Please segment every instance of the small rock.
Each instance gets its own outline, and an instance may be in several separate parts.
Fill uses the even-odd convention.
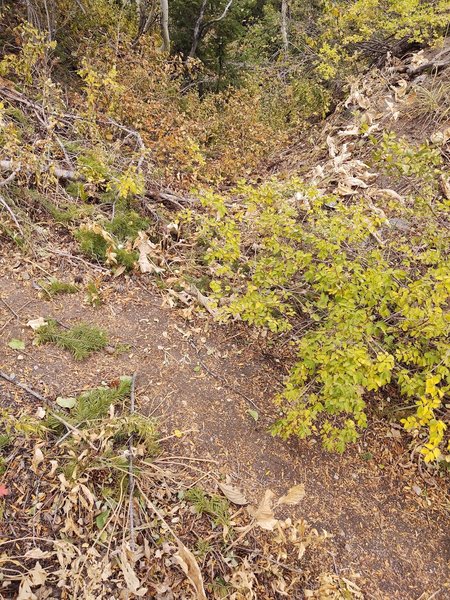
[[[417,485],[413,485],[412,488],[413,491],[419,496],[421,495],[422,491],[421,487]]]
[[[111,355],[113,355],[115,352],[115,348],[113,346],[109,346],[109,345],[105,347],[105,352]]]
[[[398,218],[394,217],[394,218],[389,219],[389,225],[394,229],[396,229],[402,231],[409,231],[411,230],[411,226],[409,222],[402,218]]]

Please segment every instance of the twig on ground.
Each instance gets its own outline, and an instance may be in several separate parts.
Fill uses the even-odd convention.
[[[2,187],[7,186],[10,182],[14,180],[17,174],[20,170],[21,168],[19,164],[16,169],[5,179],[0,181],[0,187]]]
[[[33,300],[29,300],[20,307],[17,312],[20,314],[21,311],[27,306],[31,303],[33,302]],[[2,332],[11,321],[13,317],[12,317],[6,321],[0,329],[0,333]],[[18,318],[17,315],[16,313],[16,318]],[[3,302],[6,302],[3,300],[2,298]]]
[[[102,272],[109,272],[109,270],[94,263],[87,261],[81,257],[76,256],[66,252],[60,251],[55,249],[47,248],[47,251],[56,255],[64,257],[70,259],[68,260],[73,260],[78,261],[82,263],[91,268],[93,268]]]
[[[133,470],[133,434],[131,433],[128,444],[129,450],[128,475],[129,475],[129,517],[130,539],[130,543],[131,551],[135,549],[134,515],[133,497],[134,495],[135,482]],[[130,414],[133,415],[135,411],[135,386],[137,374],[136,371],[132,376],[130,396]]]
[[[16,318],[19,319],[19,315],[4,299],[0,297],[0,299],[2,302]]]
[[[27,385],[23,384],[16,380],[16,378],[8,375],[2,371],[0,371],[0,377],[13,384],[25,391],[40,401],[48,406],[53,406],[54,403],[43,396],[39,393],[35,391]],[[54,412],[52,412],[52,416],[63,425],[72,432],[79,432],[79,430],[71,424]],[[90,446],[95,449],[94,445],[88,441],[87,442]]]

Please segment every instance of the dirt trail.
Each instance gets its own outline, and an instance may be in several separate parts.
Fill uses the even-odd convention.
[[[189,325],[172,309],[162,307],[161,296],[136,284],[133,279],[104,283],[106,302],[97,310],[83,303],[83,292],[70,296],[60,296],[50,302],[42,299],[32,283],[42,275],[26,263],[17,263],[15,270],[9,269],[12,261],[0,259],[0,296],[7,304],[0,302],[0,368],[53,399],[57,394],[66,396],[124,374],[138,373],[137,391],[140,411],[160,416],[164,436],[176,429],[186,432],[181,438],[174,438],[173,455],[186,453],[213,458],[218,461],[220,471],[231,475],[235,483],[255,500],[269,487],[281,493],[293,484],[303,482],[306,487],[306,497],[300,509],[303,516],[318,529],[325,529],[334,536],[334,567],[345,576],[351,570],[362,575],[360,582],[368,598],[410,600],[444,599],[449,597],[449,542],[446,532],[446,514],[442,507],[443,489],[419,480],[420,489],[413,490],[412,467],[400,468],[408,459],[403,446],[392,436],[375,443],[371,433],[343,457],[328,454],[313,442],[285,442],[271,437],[266,429],[275,416],[271,399],[282,377],[282,367],[262,356],[255,340],[245,344],[240,336],[233,339],[229,329],[212,327],[206,319]],[[119,353],[100,352],[81,364],[73,361],[69,354],[52,346],[33,347],[31,330],[26,327],[27,320],[40,316],[53,316],[66,325],[81,321],[100,325],[109,331],[112,346],[128,344],[129,350]],[[37,401],[19,394],[16,388],[0,379],[0,406],[7,403],[30,404]],[[27,345],[23,353],[10,349],[6,343],[13,338],[24,340]],[[249,399],[260,408],[257,423],[247,411],[253,408]],[[64,277],[65,268],[59,264],[58,277]]]

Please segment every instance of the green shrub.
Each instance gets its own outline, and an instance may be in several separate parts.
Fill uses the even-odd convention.
[[[133,211],[125,211],[114,217],[111,222],[105,224],[105,229],[122,242],[135,239],[139,231],[145,231],[149,225],[149,221]]]
[[[100,225],[94,224],[95,225],[85,226],[74,232],[75,238],[79,241],[81,250],[90,257],[107,264],[112,265],[122,265],[128,270],[132,270],[136,264],[138,259],[138,253],[130,249],[122,247],[119,241]],[[130,227],[129,231],[132,231]]]
[[[273,427],[273,432],[285,438],[294,435],[304,438],[319,433],[326,448],[341,451],[367,426],[368,402],[377,403],[376,391],[395,386],[398,404],[416,406],[403,421],[407,430],[419,436],[426,462],[440,457],[445,447],[444,439],[447,425],[443,411],[443,398],[450,388],[449,317],[450,272],[444,233],[439,225],[440,212],[448,210],[444,204],[435,203],[434,216],[423,202],[415,202],[411,208],[397,207],[398,214],[415,221],[415,234],[396,231],[380,246],[378,230],[390,227],[386,220],[369,207],[365,199],[348,204],[340,204],[296,180],[284,185],[275,181],[256,188],[242,185],[235,193],[241,202],[226,203],[223,198],[210,194],[203,197],[205,212],[199,216],[188,215],[188,220],[197,222],[199,260],[207,262],[213,279],[210,285],[220,320],[239,319],[277,334],[301,330],[303,335],[294,337],[297,353],[297,360],[277,401],[284,414]]]
[[[317,61],[317,72],[325,79],[342,78],[348,72],[355,72],[368,60],[386,55],[386,51],[401,41],[412,43],[432,43],[445,34],[450,21],[449,0],[338,0],[334,2],[326,2],[322,14],[317,20],[317,27],[320,33],[313,38],[307,38],[310,47],[314,50]]]
[[[91,258],[98,260],[102,262],[106,259],[106,255],[108,246],[108,241],[100,234],[90,230],[84,229],[80,229],[74,232],[74,236],[80,244],[81,251]]]

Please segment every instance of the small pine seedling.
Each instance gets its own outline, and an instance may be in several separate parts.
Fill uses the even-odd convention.
[[[51,320],[45,325],[36,330],[37,344],[48,343],[53,343],[61,348],[69,350],[72,354],[75,360],[82,360],[86,358],[91,354],[104,348],[108,343],[108,337],[105,331],[100,328],[81,323],[76,325],[70,329],[66,330],[59,326],[55,321]]]
[[[49,284],[40,283],[42,289],[45,295],[50,299],[57,295],[64,294],[73,294],[78,292],[78,288],[73,284],[65,282],[52,278]]]

